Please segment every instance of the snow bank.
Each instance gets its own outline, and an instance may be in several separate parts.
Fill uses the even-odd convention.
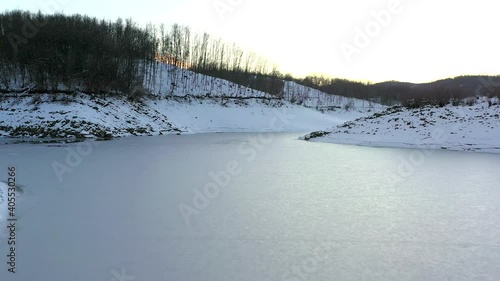
[[[434,107],[428,107],[416,109],[406,109],[402,107],[395,107],[383,112],[374,114],[373,116],[361,118],[330,129],[326,135],[318,134],[308,135],[304,138],[319,142],[385,147],[419,148],[432,149],[443,149],[463,151],[474,151],[500,153],[500,105],[490,106],[486,101],[474,106],[447,106],[442,108]]]
[[[336,111],[340,111],[343,109],[353,109],[366,112],[367,109],[378,110],[386,109],[386,106],[365,100],[358,99],[335,95],[328,94],[318,90],[289,81],[286,81],[284,88],[284,96],[286,100],[299,102],[304,104],[305,106],[314,108],[323,109],[326,111],[333,109]]]
[[[338,124],[366,115],[370,112],[381,110],[386,107],[366,101],[332,95],[291,82],[285,82],[284,99],[221,79],[196,73],[169,65],[162,64],[157,72],[149,74],[143,85],[152,95],[143,98],[143,102],[132,102],[123,97],[113,97],[91,96],[83,94],[67,95],[21,93],[1,96],[0,105],[0,136],[51,138],[65,138],[70,136],[106,138],[136,135],[149,135],[212,132],[311,131]],[[269,123],[275,113],[283,109],[289,110],[295,119],[282,128],[270,128]],[[19,89],[29,89],[24,85],[14,85]],[[304,100],[297,106],[298,99]]]
[[[226,80],[197,73],[170,65],[162,64],[157,72],[150,76],[153,78],[145,81],[144,86],[150,90],[153,95],[162,97],[175,96],[180,97],[187,96],[206,97],[204,96],[219,97],[239,97],[246,98],[250,97],[263,98],[277,98],[269,94],[230,82]],[[340,112],[346,109],[360,111],[364,113],[368,110],[384,110],[386,106],[368,101],[336,95],[327,94],[319,90],[304,86],[292,81],[284,81],[283,94],[284,99],[294,104],[299,104],[309,108],[317,109],[324,113],[329,111]]]
[[[333,124],[340,124],[346,121],[333,116],[326,115],[316,111],[301,106],[284,103],[280,101],[266,102],[259,100],[247,100],[243,102],[228,101],[222,104],[218,101],[208,100],[189,103],[170,100],[162,100],[148,103],[152,106],[161,114],[168,115],[173,124],[178,125],[181,130],[193,133],[224,132],[263,132],[274,131],[303,132],[308,131],[312,128],[316,129],[320,129]]]
[[[259,91],[236,84],[226,80],[193,72],[188,70],[165,64],[161,64],[158,71],[152,75],[152,79],[144,81],[144,87],[151,91],[152,94],[160,97],[177,96],[193,96],[202,97],[206,96],[219,97],[223,96],[230,97],[265,97],[270,98],[272,96],[264,92]]]
[[[197,98],[175,98],[146,100],[142,103],[135,103],[119,98],[92,98],[86,95],[80,95],[74,98],[71,102],[53,101],[51,95],[43,95],[38,97],[28,96],[12,99],[6,99],[0,103],[0,135],[22,137],[45,137],[64,138],[72,135],[79,137],[123,137],[135,135],[151,135],[189,133],[228,132],[255,132],[282,131],[305,132],[319,129],[347,121],[352,115],[348,114],[337,116],[327,115],[311,109],[278,100],[259,99]],[[288,122],[281,127],[271,123],[278,114],[287,114],[292,116]]]
[[[170,123],[166,116],[159,113],[154,109],[138,103],[132,103],[123,98],[111,98],[103,99],[81,94],[70,98],[68,102],[63,95],[56,96],[48,95],[29,95],[7,98],[0,102],[0,134],[15,136],[48,137],[65,137],[69,135],[91,135],[102,137],[108,134],[115,136],[122,136],[134,134],[167,133],[175,133],[179,130]]]

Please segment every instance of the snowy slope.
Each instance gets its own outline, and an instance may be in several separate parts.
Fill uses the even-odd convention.
[[[151,135],[185,133],[228,132],[298,131],[303,132],[320,129],[335,124],[340,124],[348,120],[323,114],[317,111],[300,106],[277,100],[245,99],[220,99],[214,98],[208,99],[194,98],[184,99],[176,98],[147,100],[143,103],[134,103],[120,98],[92,98],[82,94],[70,102],[58,101],[54,102],[51,95],[42,95],[37,98],[30,96],[6,99],[0,102],[0,134],[6,136],[47,138],[45,137],[64,138],[70,136],[107,138],[112,136],[117,137],[136,135]],[[283,112],[292,116],[286,126],[276,126],[270,122]]]
[[[341,119],[331,116],[300,106],[281,101],[263,101],[258,99],[242,100],[230,100],[226,101],[221,105],[220,101],[214,100],[195,101],[191,103],[167,99],[168,100],[152,101],[149,102],[150,106],[155,108],[161,113],[169,116],[169,119],[175,124],[181,125],[183,130],[194,133],[221,132],[248,132],[291,131],[304,132],[311,128],[321,129],[332,124],[339,124],[345,122],[345,119]],[[285,121],[278,119],[286,114]]]
[[[155,82],[151,83],[145,82],[144,86],[150,90],[152,94],[161,97],[183,97],[187,96],[208,97],[257,98],[249,102],[242,101],[251,107],[257,106],[255,110],[236,109],[227,107],[219,108],[212,101],[208,101],[208,106],[203,106],[198,104],[194,106],[178,105],[172,106],[172,102],[167,102],[167,107],[170,114],[166,113],[176,124],[183,124],[188,127],[194,126],[187,130],[198,132],[231,131],[266,131],[267,124],[257,120],[262,119],[266,120],[268,113],[258,100],[258,98],[277,98],[266,93],[235,84],[226,80],[195,73],[191,71],[164,64],[152,77]],[[304,86],[292,81],[285,81],[283,92],[284,101],[280,101],[276,106],[284,106],[294,110],[299,117],[304,114],[304,121],[298,121],[287,130],[301,131],[305,128],[312,127],[318,128],[327,119],[330,123],[326,127],[362,117],[386,109],[386,106],[364,100],[328,94],[312,88]],[[314,109],[330,117],[323,116],[301,108],[304,107]],[[237,118],[227,118],[228,114]],[[315,122],[313,118],[318,118],[319,122]],[[181,110],[177,110],[180,106]]]
[[[285,100],[295,103],[302,104],[306,107],[315,109],[323,113],[345,121],[354,120],[387,109],[387,106],[360,99],[352,98],[336,95],[331,95],[315,89],[298,84],[296,82],[286,81],[283,91]]]
[[[491,152],[500,153],[500,106],[497,99],[492,99],[493,106],[488,105],[487,100],[483,98],[480,103],[473,106],[447,106],[442,108],[429,106],[417,109],[408,109],[401,107],[393,107],[386,111],[352,121],[336,127],[326,132],[317,132],[304,137],[313,141],[372,146],[420,148]]]
[[[218,78],[196,73],[191,71],[170,65],[162,64],[157,71],[144,81],[144,87],[150,90],[152,94],[162,97],[171,96],[207,96],[218,97],[222,96],[231,97],[261,97],[272,98],[272,95],[259,91]],[[385,109],[387,107],[369,101],[335,95],[331,95],[315,89],[290,81],[284,81],[283,98],[288,101],[308,107],[321,109],[325,112],[327,108],[345,109],[346,107],[360,111]]]
[[[148,74],[143,86],[151,93],[140,102],[132,102],[123,97],[106,97],[77,94],[73,96],[50,94],[29,94],[25,93],[4,95],[0,101],[0,136],[55,138],[64,138],[69,136],[106,138],[123,136],[210,132],[235,132],[288,131],[311,131],[338,124],[367,115],[371,112],[383,109],[385,107],[364,101],[325,94],[319,91],[290,82],[286,83],[284,100],[225,80],[196,73],[169,65],[162,64],[157,72]],[[269,124],[278,109],[288,109],[294,117],[294,121],[282,128],[270,128]],[[12,89],[21,91],[30,89],[34,85],[23,85],[13,81]],[[291,102],[297,95],[305,98],[304,106]],[[335,107],[334,110],[325,110],[321,105]],[[349,105],[349,110],[344,109]]]
[[[47,95],[27,95],[3,99],[0,103],[0,133],[13,136],[56,137],[66,137],[70,135],[91,135],[105,138],[107,133],[115,136],[128,135],[141,132],[146,135],[152,132],[160,133],[172,133],[180,131],[170,123],[166,116],[161,114],[154,109],[138,103],[132,103],[125,99],[111,98],[106,99],[92,97],[82,94],[72,98],[70,102],[66,102],[64,96]]]
[[[272,98],[269,94],[242,86],[223,79],[196,73],[188,70],[165,64],[161,64],[158,68],[157,72],[152,74],[150,79],[144,80],[144,87],[151,91],[152,94],[160,97],[177,96],[188,96],[186,95],[201,97],[211,96],[212,97],[219,97],[223,96],[228,97],[262,97]]]
[[[204,97],[208,96],[213,97],[237,97],[246,98],[250,97],[267,98],[276,98],[269,94],[239,85],[233,83],[226,80],[196,73],[170,65],[162,64],[159,70],[144,82],[144,87],[150,90],[152,94],[161,97],[178,96],[176,97],[191,96]],[[323,113],[332,115],[343,114],[346,112],[356,112],[366,116],[366,112],[386,109],[386,106],[368,101],[336,95],[331,95],[315,89],[290,81],[284,81],[283,96],[284,99],[294,104],[299,104],[309,108],[317,109]]]
[[[361,111],[365,111],[368,109],[378,110],[387,108],[385,106],[378,104],[369,101],[335,95],[331,95],[315,89],[298,84],[296,82],[286,81],[284,88],[284,96],[286,100],[292,101],[296,101],[303,104],[308,107],[321,108],[335,107],[339,109],[343,109],[347,108]]]

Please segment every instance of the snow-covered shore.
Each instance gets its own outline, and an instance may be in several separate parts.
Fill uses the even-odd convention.
[[[141,103],[131,102],[123,98],[102,98],[78,95],[69,102],[63,102],[64,96],[59,96],[55,102],[53,95],[26,96],[6,99],[0,102],[0,135],[17,137],[62,138],[69,136],[106,138],[139,135],[152,135],[190,133],[225,132],[261,132],[274,131],[305,132],[319,129],[351,120],[364,113],[357,111],[340,111],[336,114],[323,114],[315,110],[280,100],[253,98],[240,99],[236,98],[184,98],[148,99]],[[286,114],[287,121],[272,125],[273,119]]]
[[[500,106],[497,99],[492,99],[492,105],[484,97],[475,106],[455,106],[435,107],[431,106],[415,109],[407,109],[403,107],[394,107],[382,112],[337,126],[330,130],[312,133],[304,137],[304,139],[317,142],[325,142],[341,144],[382,147],[391,147],[429,149],[442,149],[458,151],[472,151],[494,153],[500,153]]]
[[[320,129],[368,115],[372,112],[383,110],[384,106],[362,100],[331,95],[291,82],[287,82],[281,98],[221,79],[196,73],[164,64],[154,77],[154,81],[144,84],[146,95],[139,100],[132,101],[124,96],[112,96],[90,95],[81,93],[67,94],[34,94],[28,92],[36,86],[13,83],[10,87],[11,94],[1,94],[0,99],[0,137],[55,138],[66,138],[71,135],[78,138],[93,137],[106,139],[116,137],[192,133],[223,132],[261,132],[274,131],[305,132]],[[277,114],[294,116],[280,126],[270,124]],[[62,87],[61,91],[68,90]]]

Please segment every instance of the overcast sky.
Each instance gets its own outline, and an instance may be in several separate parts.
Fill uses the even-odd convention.
[[[126,18],[130,17],[140,24],[152,23],[179,24],[191,26],[194,30],[205,31],[255,51],[280,65],[282,71],[302,76],[312,73],[319,73],[337,77],[376,82],[391,80],[414,82],[424,82],[466,74],[500,74],[500,34],[499,30],[500,2],[492,0],[461,1],[401,0],[310,0],[306,1],[280,0],[147,0],[135,1],[101,0],[10,0],[1,2],[0,8],[7,10],[18,9],[49,12],[59,11],[68,14],[79,13],[114,20],[119,17]]]

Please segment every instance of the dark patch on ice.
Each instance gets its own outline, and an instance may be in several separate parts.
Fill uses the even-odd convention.
[[[15,186],[16,190],[16,193],[20,194],[24,194],[24,188],[26,188],[22,185],[17,185]],[[8,184],[8,182],[4,181],[0,181],[1,182],[6,184],[7,186]]]

